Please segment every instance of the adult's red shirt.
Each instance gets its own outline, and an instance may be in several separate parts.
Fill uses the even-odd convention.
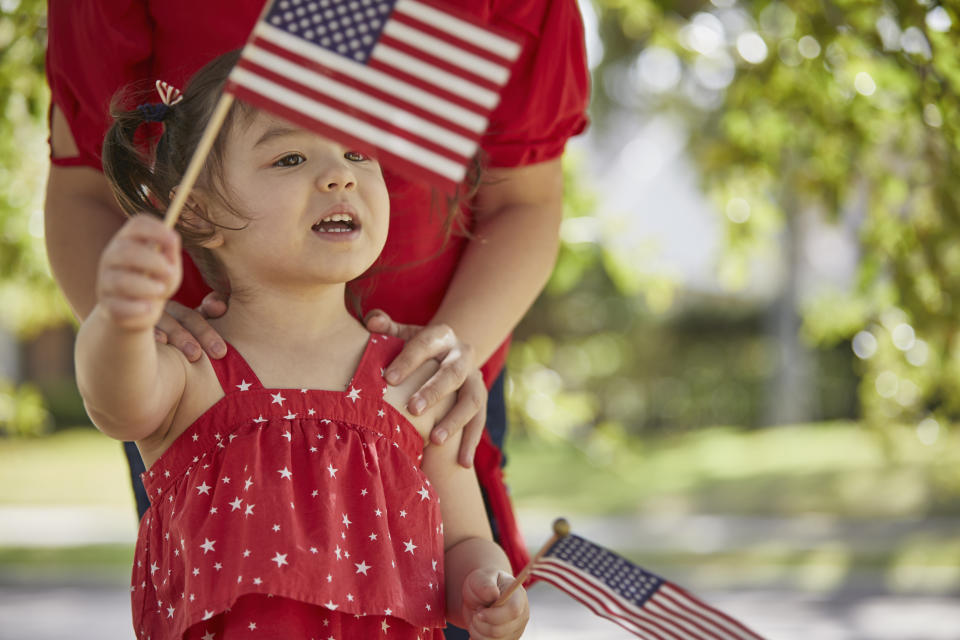
[[[116,91],[131,83],[162,79],[180,88],[209,59],[243,45],[264,4],[263,0],[112,0],[102,1],[50,0],[47,70],[53,101],[64,113],[80,152],[77,157],[51,159],[58,166],[82,165],[101,170],[100,149],[109,121],[108,106]],[[584,129],[589,91],[582,22],[574,0],[450,0],[446,3],[525,38],[524,49],[481,143],[490,167],[516,167],[554,159],[562,153],[566,140]],[[469,238],[444,232],[445,212],[430,189],[383,169],[391,199],[391,225],[384,252],[362,288],[362,309],[382,308],[403,323],[428,324],[439,307]],[[177,300],[195,307],[209,289],[189,264]],[[503,367],[509,337],[482,368],[488,386]],[[465,222],[470,225],[470,213],[465,209]]]

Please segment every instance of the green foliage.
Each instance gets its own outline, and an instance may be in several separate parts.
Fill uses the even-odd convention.
[[[49,272],[43,245],[43,195],[48,163],[46,141],[49,94],[43,71],[46,40],[46,10],[44,0],[12,0],[0,4],[0,104],[0,325],[27,337],[51,325],[64,322],[69,316]]]
[[[48,431],[51,425],[50,415],[45,407],[43,396],[33,385],[23,384],[15,387],[9,383],[0,380],[0,435],[13,436],[33,436],[40,435]]]
[[[648,110],[666,110],[688,118],[692,153],[700,168],[704,187],[726,217],[728,250],[718,271],[730,288],[745,285],[752,256],[776,246],[787,217],[813,214],[845,224],[859,224],[861,260],[855,289],[829,292],[806,308],[804,334],[818,344],[831,345],[865,331],[878,346],[859,363],[863,377],[860,398],[865,417],[877,424],[891,420],[919,420],[930,413],[953,418],[960,410],[960,353],[956,320],[960,288],[960,192],[954,186],[960,163],[960,61],[957,6],[932,0],[848,0],[823,4],[809,0],[715,2],[596,0],[606,54],[599,71],[600,78],[637,63],[638,57],[653,46],[664,48],[680,62],[682,78],[670,89],[638,89],[632,100]],[[618,101],[617,96],[601,96],[596,107],[602,112]],[[913,338],[893,341],[896,328]]]

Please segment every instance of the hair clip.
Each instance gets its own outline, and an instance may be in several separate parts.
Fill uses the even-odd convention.
[[[163,104],[169,107],[178,104],[183,99],[183,95],[179,90],[165,82],[166,81],[157,80],[155,85]]]
[[[163,122],[168,113],[170,108],[182,101],[183,97],[182,93],[177,89],[164,81],[158,80],[154,83],[160,98],[161,102],[157,103],[146,103],[138,105],[137,109],[141,114],[146,122]]]

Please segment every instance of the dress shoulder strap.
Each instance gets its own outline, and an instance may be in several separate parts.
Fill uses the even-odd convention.
[[[399,353],[403,346],[403,341],[392,336],[371,333],[366,347],[360,362],[347,390],[348,393],[353,389],[368,389],[376,392],[365,394],[369,398],[381,398],[387,385],[383,375],[385,369]]]
[[[209,359],[225,394],[252,389],[262,389],[262,385],[247,362],[233,346],[225,341],[227,350],[225,356],[220,359]]]

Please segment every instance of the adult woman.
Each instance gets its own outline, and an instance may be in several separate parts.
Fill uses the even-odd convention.
[[[444,433],[469,421],[460,461],[468,464],[478,440],[476,468],[488,498],[497,533],[516,571],[525,563],[526,553],[514,523],[500,474],[499,441],[505,428],[503,413],[487,417],[487,431],[481,436],[483,416],[473,419],[481,403],[478,374],[469,375],[479,362],[493,398],[503,397],[501,373],[511,331],[538,294],[551,270],[557,253],[562,191],[560,156],[567,139],[584,129],[588,86],[581,20],[574,0],[539,0],[528,2],[451,0],[447,5],[523,37],[524,50],[481,144],[487,158],[484,179],[469,209],[463,210],[463,223],[471,234],[447,233],[444,214],[430,190],[384,170],[391,195],[392,225],[384,254],[364,287],[364,310],[381,309],[390,315],[367,319],[371,329],[396,333],[411,339],[387,372],[402,378],[425,360],[433,357],[444,363],[437,375],[412,397],[410,407],[414,414],[459,387],[460,400],[438,429]],[[138,78],[154,77],[178,86],[206,61],[243,43],[262,8],[263,0],[222,0],[199,3],[188,0],[120,0],[92,3],[50,0],[47,69],[53,97],[51,116],[51,166],[46,207],[46,240],[53,272],[77,316],[85,317],[93,306],[96,268],[102,249],[124,221],[100,169],[99,150],[108,122],[108,102],[117,89]],[[199,358],[200,344],[213,358],[222,355],[222,342],[190,308],[199,304],[206,290],[195,269],[186,275],[184,286],[158,327],[162,337]]]

